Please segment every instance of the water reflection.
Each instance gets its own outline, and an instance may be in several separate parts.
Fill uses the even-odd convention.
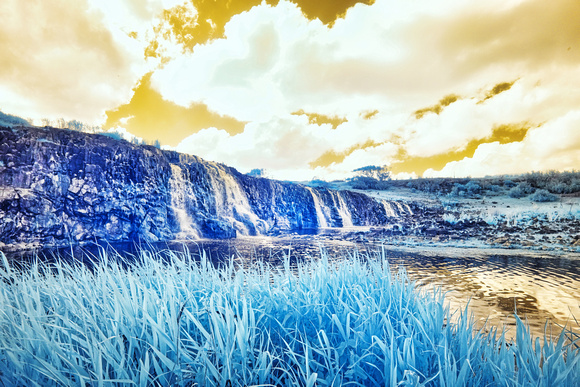
[[[419,248],[403,250],[396,248],[385,248],[386,254],[393,269],[405,268],[410,278],[425,292],[440,286],[447,294],[446,298],[452,309],[464,308],[468,303],[479,326],[508,326],[508,336],[513,337],[515,333],[513,312],[517,312],[520,317],[527,320],[534,335],[543,335],[546,320],[550,322],[554,333],[558,333],[561,325],[580,333],[580,327],[573,317],[580,318],[580,259],[573,257],[545,257],[514,255],[494,255],[482,250],[466,249],[455,251],[440,249],[423,250]],[[285,254],[290,254],[292,261],[319,259],[321,245],[327,251],[331,260],[343,259],[356,250],[363,253],[375,254],[385,247],[375,244],[357,244],[350,242],[324,240],[315,234],[308,237],[248,237],[232,240],[203,240],[192,242],[151,244],[144,246],[129,244],[116,244],[108,247],[122,252],[130,258],[138,254],[139,249],[145,248],[168,252],[189,250],[193,255],[199,255],[203,250],[211,260],[217,264],[232,259],[239,265],[248,265],[257,260],[279,266]],[[102,254],[102,249],[94,245],[64,249],[39,251],[38,254],[47,259],[54,255],[88,263]],[[11,256],[17,260],[23,260],[23,256]]]

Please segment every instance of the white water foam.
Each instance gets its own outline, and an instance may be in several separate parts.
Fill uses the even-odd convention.
[[[171,205],[179,223],[180,231],[177,236],[178,239],[187,239],[192,238],[199,239],[199,232],[193,227],[194,225],[193,219],[188,215],[186,208],[186,200],[188,188],[185,180],[183,177],[183,171],[178,165],[172,164],[171,165],[172,174],[169,182],[170,184]]]
[[[336,195],[338,203],[336,207],[341,218],[342,219],[343,227],[349,227],[353,226],[352,217],[352,215],[347,206],[344,200],[341,195],[340,191],[333,192],[333,194]]]
[[[396,217],[396,214],[393,208],[391,203],[384,200],[381,201],[384,208],[387,216],[390,217]]]
[[[312,188],[308,187],[306,187],[310,192],[313,198],[315,209],[317,215],[318,223],[319,228],[327,228],[328,224],[322,210],[322,203],[316,192]]]
[[[216,209],[218,214],[226,218],[232,222],[237,231],[244,235],[250,235],[251,233],[246,223],[251,223],[255,226],[257,234],[262,234],[266,232],[268,228],[268,224],[259,218],[252,210],[247,197],[234,177],[221,168],[216,167],[217,176],[210,172],[212,186],[214,191],[213,193],[216,200]],[[241,222],[240,218],[245,221]]]

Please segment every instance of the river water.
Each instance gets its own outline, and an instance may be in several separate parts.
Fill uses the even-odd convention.
[[[446,294],[451,310],[458,310],[468,305],[479,327],[487,326],[506,327],[508,337],[515,337],[515,313],[528,322],[533,335],[541,337],[548,322],[548,332],[558,334],[563,326],[580,335],[580,326],[575,318],[580,321],[580,254],[570,254],[562,256],[522,251],[423,247],[404,247],[375,244],[358,244],[350,242],[323,239],[313,235],[288,237],[246,237],[230,240],[204,240],[175,243],[152,244],[146,247],[161,250],[165,249],[181,251],[187,248],[194,256],[204,250],[214,263],[232,258],[238,264],[248,265],[257,260],[276,265],[282,264],[284,254],[290,254],[291,258],[303,260],[319,260],[321,247],[327,252],[330,260],[346,259],[355,251],[372,256],[383,250],[393,270],[405,269],[410,279],[423,291],[430,291],[439,286]],[[80,248],[41,251],[45,256],[57,253],[61,256],[73,254],[77,259],[87,253],[98,255],[97,247],[87,246]],[[131,244],[117,244],[110,246],[123,254],[135,254],[138,248]]]

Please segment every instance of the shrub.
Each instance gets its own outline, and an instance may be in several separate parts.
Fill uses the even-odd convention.
[[[519,186],[515,186],[517,187],[513,187],[508,191],[508,195],[513,198],[521,198],[527,195],[525,193]]]
[[[556,195],[551,193],[544,189],[540,189],[530,196],[530,199],[535,202],[553,202],[559,200],[559,196]]]
[[[510,197],[515,198],[521,198],[526,196],[534,192],[535,190],[531,185],[525,182],[521,182],[523,183],[520,183],[516,186],[510,189],[508,193]]]
[[[451,195],[458,196],[465,196],[466,194],[466,186],[460,183],[455,183],[451,191]]]
[[[360,176],[349,180],[350,185],[353,189],[370,190],[387,190],[390,186],[390,181],[381,181],[370,177]]]
[[[480,193],[481,191],[481,187],[479,183],[475,181],[471,180],[465,186],[465,188],[468,194],[471,195],[475,195]]]

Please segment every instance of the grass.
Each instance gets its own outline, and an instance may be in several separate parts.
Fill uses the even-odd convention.
[[[487,333],[475,330],[473,320],[466,310],[451,313],[440,291],[419,292],[403,271],[392,273],[384,254],[370,257],[353,253],[331,264],[323,251],[320,260],[292,265],[289,256],[278,269],[259,263],[246,268],[236,267],[233,260],[216,268],[203,255],[194,260],[188,252],[165,255],[143,251],[134,262],[120,262],[120,257],[103,255],[95,266],[33,262],[25,268],[15,269],[0,252],[0,386],[90,385],[155,386],[263,386],[267,385],[332,386],[572,386],[580,380],[580,356],[577,342],[565,331],[557,337],[532,338],[524,323],[518,318],[516,340],[508,342],[502,332],[494,329]]]

